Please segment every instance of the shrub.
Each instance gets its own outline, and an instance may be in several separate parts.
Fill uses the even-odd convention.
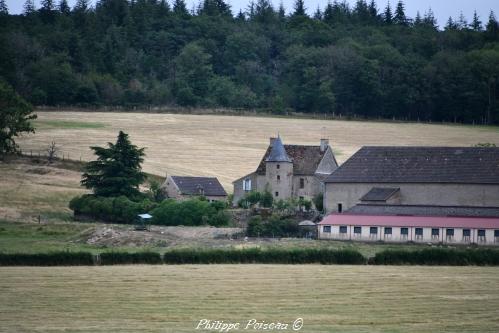
[[[133,223],[135,220],[138,214],[147,212],[154,208],[157,204],[147,199],[143,199],[138,202],[133,201],[124,196],[116,197],[99,197],[88,194],[73,198],[70,202],[69,206],[74,212],[75,216],[82,215],[94,218],[94,219],[119,223]]]
[[[51,253],[25,254],[16,253],[12,254],[0,254],[0,266],[66,266],[89,265],[93,265],[94,263],[93,257],[91,253],[83,252],[53,252]]]
[[[168,200],[164,201],[156,208],[151,212],[152,216],[152,223],[160,225],[175,225],[196,226],[208,224],[215,226],[220,226],[227,225],[230,219],[229,217],[222,208],[223,203],[220,204],[210,203],[208,201],[197,199],[182,201]]]
[[[100,254],[100,265],[109,265],[132,264],[161,264],[162,262],[161,257],[159,253],[151,252],[139,252],[135,253],[121,252],[107,252]]]
[[[301,236],[304,231],[299,228],[298,224],[294,221],[286,219],[281,219],[279,216],[273,215],[267,221],[263,221],[260,216],[255,216],[248,222],[247,233],[248,237],[297,237]]]
[[[323,210],[323,202],[324,198],[323,193],[319,193],[313,198],[313,202],[315,206],[316,210],[318,210],[320,212],[324,211]]]

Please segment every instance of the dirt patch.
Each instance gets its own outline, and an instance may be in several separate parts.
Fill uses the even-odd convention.
[[[186,244],[191,246],[193,242],[208,245],[214,242],[219,242],[221,246],[232,240],[244,231],[240,228],[225,228],[203,227],[185,227],[181,226],[175,227],[168,227],[152,226],[150,231],[136,231],[130,226],[111,226],[108,225],[99,227],[84,240],[88,244],[102,246],[139,246],[166,247]]]

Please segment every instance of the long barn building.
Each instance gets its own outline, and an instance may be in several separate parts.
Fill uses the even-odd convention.
[[[451,147],[363,147],[329,176],[325,180],[324,206],[329,214],[319,224],[318,236],[322,239],[398,242],[413,242],[459,244],[499,245],[499,148]]]

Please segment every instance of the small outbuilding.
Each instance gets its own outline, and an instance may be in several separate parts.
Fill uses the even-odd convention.
[[[172,198],[180,200],[183,200],[201,196],[206,197],[208,201],[227,201],[227,194],[220,182],[214,177],[201,177],[179,176],[167,176],[167,178],[163,184],[162,188],[168,198]]]

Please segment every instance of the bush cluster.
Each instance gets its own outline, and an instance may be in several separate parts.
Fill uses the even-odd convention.
[[[376,253],[375,257],[371,259],[374,265],[446,265],[453,266],[476,265],[482,266],[487,265],[494,266],[499,265],[499,251],[488,249],[455,249],[432,248],[412,251],[402,250],[388,250]]]
[[[18,253],[8,254],[0,253],[0,266],[67,266],[90,265],[94,265],[94,258],[91,253],[83,252],[53,252],[49,253],[25,254]]]
[[[89,194],[71,199],[69,206],[74,212],[75,216],[79,216],[81,215],[104,221],[118,223],[133,223],[135,220],[138,214],[150,211],[152,209],[158,205],[148,199],[137,202],[131,200],[124,196],[116,197],[101,197]]]
[[[100,263],[102,265],[112,265],[135,264],[162,264],[162,259],[160,253],[150,252],[139,252],[135,253],[121,252],[106,252],[99,255]]]
[[[167,225],[172,226],[177,225],[196,226],[201,225],[224,226],[229,223],[230,218],[225,211],[226,203],[220,202],[216,202],[210,203],[200,198],[193,199],[184,201],[166,200],[159,204],[151,201],[147,198],[140,201],[133,201],[124,196],[116,197],[102,197],[88,194],[73,198],[70,202],[69,206],[74,212],[75,216],[84,216],[108,222],[119,223],[135,223],[138,214],[149,212],[153,215],[151,223],[158,225]]]
[[[250,237],[303,237],[306,230],[300,228],[297,222],[287,219],[282,219],[275,215],[273,215],[266,221],[262,220],[261,216],[255,216],[248,221],[247,234]]]
[[[224,210],[226,205],[225,203],[217,202],[209,203],[208,201],[198,198],[184,201],[176,201],[172,199],[163,201],[158,207],[151,211],[152,219],[152,224],[173,226],[178,225],[193,226],[206,225],[210,225],[218,227],[227,225],[231,219]]]

